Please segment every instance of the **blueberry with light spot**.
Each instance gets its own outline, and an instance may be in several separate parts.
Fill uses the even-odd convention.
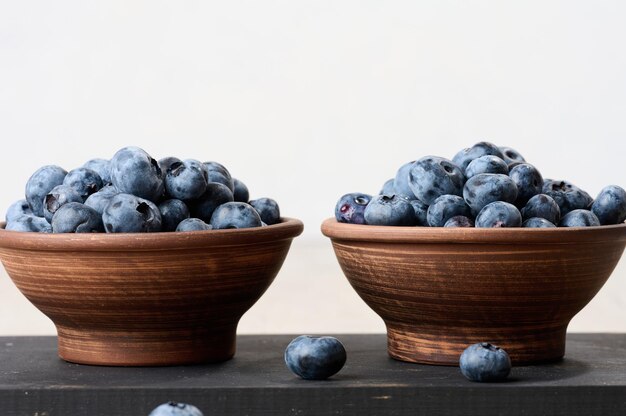
[[[96,210],[81,203],[77,202],[70,202],[63,205],[55,212],[51,222],[53,233],[91,233],[104,232],[102,217]]]
[[[280,210],[278,205],[276,201],[270,198],[260,198],[253,200],[249,201],[249,203],[259,214],[262,220],[265,224],[270,225],[276,224],[280,222]]]
[[[63,184],[73,188],[80,194],[84,201],[88,196],[96,192],[103,187],[103,183],[101,177],[93,170],[81,167],[72,170],[65,176]]]
[[[284,354],[284,359],[287,366],[294,374],[306,380],[324,380],[338,373],[343,367],[346,361],[347,357],[346,351],[342,343],[336,337],[302,335],[292,340],[287,347]]]
[[[54,187],[62,184],[67,172],[61,167],[54,165],[46,165],[35,171],[26,183],[25,192],[25,197],[33,214],[39,217],[44,217],[43,208],[44,198]]]
[[[162,225],[162,231],[168,232],[171,231],[175,231],[178,225],[184,220],[190,218],[190,212],[186,204],[182,201],[178,199],[169,199],[158,204],[158,208],[161,215]]]
[[[393,226],[405,226],[416,225],[415,212],[410,202],[403,197],[395,195],[380,195],[373,198],[366,207],[364,213],[365,223],[370,225]]]
[[[365,224],[365,220],[364,213],[367,206],[371,200],[373,196],[362,193],[350,193],[342,196],[337,203],[335,209],[335,219],[339,222],[358,224]]]
[[[104,210],[102,216],[106,233],[127,233],[150,232],[157,232],[161,231],[161,216],[158,207],[151,201],[129,194],[121,193],[114,196]]]
[[[410,200],[417,199],[411,188],[409,182],[410,172],[412,168],[415,161],[411,161],[401,166],[398,170],[394,179],[392,187],[393,191],[391,192],[404,197]],[[384,195],[390,192],[383,192]]]
[[[123,148],[116,152],[110,163],[110,168],[111,180],[113,184],[120,192],[134,195],[138,197],[152,201],[158,201],[164,195],[164,187],[162,175],[158,162],[142,149],[133,146]]]
[[[11,231],[32,232],[52,233],[52,228],[49,222],[44,219],[46,218],[29,215],[23,215],[15,218],[7,222],[5,229]]]
[[[475,226],[475,225],[474,221],[470,218],[465,216],[459,215],[461,216],[455,216],[446,221],[446,222],[443,227],[457,227],[470,228]]]
[[[24,215],[34,215],[28,203],[24,198],[13,203],[7,210],[5,217],[6,221],[9,222],[18,217]]]
[[[518,208],[509,203],[501,201],[495,201],[485,206],[479,213],[475,221],[475,226],[478,228],[493,228],[516,227],[521,227],[522,223],[522,218]]]
[[[170,167],[165,175],[165,181],[164,179],[166,193],[169,198],[178,199],[187,201],[199,198],[205,193],[207,186],[207,178],[204,166],[201,162],[191,159],[187,159],[181,162],[174,162]]]
[[[514,149],[510,147],[500,146],[499,148],[503,155],[503,160],[508,164],[510,169],[512,164],[521,163],[525,163],[526,161],[524,157],[520,153]]]
[[[442,195],[435,200],[429,207],[427,211],[427,221],[429,226],[434,227],[443,227],[450,218],[457,216],[463,216],[467,217],[471,216],[470,209],[462,197],[455,195]]]
[[[212,230],[213,228],[211,225],[206,223],[200,219],[196,218],[188,218],[183,220],[179,223],[175,229],[176,232],[182,232],[199,231]]]
[[[493,382],[506,380],[511,370],[511,361],[509,356],[506,351],[499,347],[486,342],[482,342],[467,347],[460,356],[459,365],[461,373],[469,380],[479,382]]]
[[[262,226],[262,221],[257,211],[249,204],[241,202],[227,202],[217,207],[213,213],[210,224],[214,229],[238,229],[258,227]]]
[[[188,404],[171,401],[170,402],[162,404],[155,408],[151,412],[148,416],[203,416],[203,413],[195,406]]]
[[[493,155],[499,157],[500,159],[504,159],[502,152],[497,146],[489,142],[483,141],[476,144],[469,148],[463,149],[456,154],[452,160],[463,172],[471,162],[471,161],[485,155]]]
[[[522,225],[523,228],[555,228],[556,226],[555,224],[551,222],[544,218],[538,217],[531,217],[523,222]]]
[[[519,207],[523,207],[528,201],[532,197],[541,193],[543,185],[543,179],[541,174],[533,165],[525,163],[517,165],[510,170],[509,176],[516,185],[518,190],[518,194],[514,204]]]
[[[559,227],[578,227],[599,226],[601,225],[599,220],[595,214],[591,211],[583,209],[577,209],[567,213],[566,215],[562,217],[559,223]]]
[[[58,209],[67,203],[74,202],[83,203],[83,196],[74,188],[68,185],[59,185],[54,188],[45,196],[44,203],[44,217],[48,222],[52,221],[53,216]]]
[[[470,162],[464,172],[466,179],[468,179],[478,174],[484,173],[503,174],[508,174],[509,170],[508,166],[504,160],[496,156],[490,155],[486,155],[475,159]]]
[[[518,191],[516,185],[509,176],[501,174],[478,174],[467,181],[463,189],[463,197],[472,210],[472,214],[477,215],[483,207],[492,202],[501,201],[512,203],[516,200]]]
[[[594,201],[591,207],[591,211],[595,214],[602,225],[607,225],[623,223],[626,219],[626,191],[620,187],[613,184],[602,189]]]
[[[409,173],[409,186],[415,196],[424,203],[430,205],[439,196],[448,194],[453,195],[462,195],[464,181],[465,179],[462,171],[457,165],[446,159],[434,156],[427,156],[420,159],[413,164]]]
[[[111,183],[110,168],[110,160],[100,158],[96,158],[88,161],[84,163],[82,167],[89,169],[96,172],[102,180],[103,186]]]

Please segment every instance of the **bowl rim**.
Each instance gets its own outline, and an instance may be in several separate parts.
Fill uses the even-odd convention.
[[[288,217],[281,217],[281,223],[260,227],[239,229],[208,230],[185,232],[125,233],[61,233],[55,234],[4,230],[6,222],[0,222],[0,249],[20,249],[50,251],[65,251],[69,250],[86,251],[137,251],[170,250],[222,246],[236,246],[266,243],[287,239],[291,239],[301,234],[304,227],[302,221]]]
[[[469,244],[473,243],[504,244],[545,244],[600,243],[605,242],[626,241],[626,223],[611,225],[587,227],[529,228],[475,228],[451,227],[389,226],[379,226],[341,223],[332,217],[322,221],[321,230],[324,235],[334,241],[347,241],[393,243],[442,243]]]

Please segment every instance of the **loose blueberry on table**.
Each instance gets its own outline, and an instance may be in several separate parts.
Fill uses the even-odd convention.
[[[242,181],[233,178],[225,166],[215,161],[205,162],[168,156],[157,161],[141,148],[131,146],[123,148],[116,152],[110,160],[97,158],[85,162],[81,167],[68,171],[56,165],[46,165],[34,172],[26,183],[25,198],[14,202],[6,212],[6,230],[26,232],[59,233],[91,233],[95,232],[122,233],[187,231],[233,228],[249,228],[280,223],[280,210],[277,202],[270,198],[260,198],[250,201],[248,188]]]
[[[400,166],[392,179],[385,181],[379,194],[375,197],[361,193],[349,193],[342,196],[335,206],[335,217],[338,222],[383,226],[475,227],[482,228],[520,227],[529,228],[579,227],[620,224],[626,220],[626,191],[615,184],[602,189],[595,200],[585,191],[568,181],[547,179],[515,149],[483,141],[458,152],[451,160],[436,156],[426,156]],[[408,204],[413,208],[412,213],[408,208]]]
[[[511,361],[507,352],[501,348],[486,342],[481,342],[467,347],[460,356],[459,364],[461,373],[468,379],[472,381],[480,382],[503,381],[508,377],[511,369]]]
[[[160,405],[151,412],[148,416],[203,416],[203,413],[196,407],[190,404],[180,403],[171,401]]]
[[[324,380],[339,372],[343,368],[347,357],[345,348],[340,341],[336,338],[328,336],[319,336],[301,335],[290,342],[285,351],[284,358],[287,367],[295,374],[306,380]]]

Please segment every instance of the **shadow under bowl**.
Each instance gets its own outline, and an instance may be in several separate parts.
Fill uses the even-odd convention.
[[[356,292],[386,323],[388,338],[388,352],[391,357],[403,361],[443,365],[458,365],[459,356],[466,347],[477,342],[492,342],[508,351],[514,365],[558,360],[564,356],[566,331],[569,322],[600,290],[618,263],[626,244],[626,224],[598,227],[541,229],[511,228],[492,229],[371,226],[339,223],[332,217],[321,224],[323,234],[331,239],[336,256],[345,275]]]
[[[304,225],[297,219],[283,218],[281,223],[259,228],[162,233],[112,234],[49,234],[7,231],[0,223],[0,258],[9,276],[29,301],[53,321],[58,333],[58,351],[61,358],[75,363],[121,366],[148,366],[189,364],[229,360],[234,355],[237,324],[241,317],[264,293],[280,270],[293,238],[301,234]]]

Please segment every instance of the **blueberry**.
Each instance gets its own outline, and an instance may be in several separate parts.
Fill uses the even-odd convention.
[[[104,210],[102,216],[106,233],[125,233],[148,232],[157,232],[161,230],[161,216],[157,206],[150,201],[130,194],[122,193],[114,196]]]
[[[545,194],[553,198],[558,205],[559,205],[561,217],[573,210],[580,209],[589,209],[593,201],[593,200],[588,193],[571,183],[566,181],[544,180],[542,191]]]
[[[326,336],[319,337],[306,335],[302,335],[292,340],[287,347],[284,354],[284,359],[287,366],[293,373],[306,380],[323,380],[328,378],[340,371],[343,367],[346,361],[347,356],[345,348],[337,338]]]
[[[379,195],[388,194],[395,194],[399,193],[395,190],[394,183],[395,179],[391,178],[384,183],[382,188],[379,193]]]
[[[524,220],[535,217],[543,218],[554,224],[558,224],[560,217],[560,208],[553,198],[544,194],[538,194],[529,199],[525,206],[521,209],[521,213]]]
[[[196,218],[188,218],[183,220],[179,223],[175,229],[176,232],[184,232],[197,231],[212,230],[213,228],[211,225],[206,223],[200,219]]]
[[[462,150],[457,153],[452,160],[464,172],[471,161],[485,155],[494,155],[504,160],[504,156],[499,148],[495,145],[489,142],[478,142],[474,146]]]
[[[516,185],[509,176],[501,174],[479,174],[469,179],[465,184],[463,191],[463,195],[466,202],[470,207],[475,216],[483,207],[492,202],[501,201],[512,203],[516,200],[518,191]]]
[[[234,200],[232,192],[224,185],[220,183],[208,183],[204,194],[198,199],[193,201],[189,201],[188,206],[192,217],[199,218],[206,222],[210,222],[213,213],[216,208],[224,203],[231,202]]]
[[[464,172],[466,179],[468,179],[478,174],[484,173],[503,174],[509,174],[509,169],[505,161],[496,156],[490,155],[486,155],[475,159],[470,162]]]
[[[111,184],[110,167],[110,160],[98,158],[95,159],[92,159],[84,163],[82,167],[85,168],[90,169],[96,172],[100,177],[104,185]]]
[[[472,381],[482,382],[499,381],[506,379],[510,372],[511,368],[511,361],[506,351],[489,343],[483,342],[468,346],[460,356],[460,369],[463,375],[468,379]]]
[[[167,172],[174,163],[182,163],[182,160],[176,157],[169,156],[169,157],[162,158],[158,160],[158,164],[161,171],[161,174],[163,178],[164,179]]]
[[[409,173],[409,185],[414,195],[428,206],[439,196],[448,194],[453,195],[462,195],[464,176],[461,169],[449,160],[440,157],[432,156],[426,156],[413,164]]]
[[[203,413],[196,407],[192,405],[183,403],[179,403],[171,401],[159,406],[153,410],[148,416],[203,416]]]
[[[138,197],[152,201],[157,201],[164,195],[164,187],[161,169],[157,161],[153,159],[150,155],[140,148],[131,146],[120,149],[111,160],[110,170],[112,183],[120,192],[134,195]]]
[[[499,148],[502,153],[504,157],[504,161],[511,167],[510,165],[514,163],[524,163],[525,161],[524,157],[517,151],[515,149],[508,147],[500,146]]]
[[[104,186],[101,178],[98,173],[88,168],[81,167],[72,170],[65,176],[63,184],[73,188],[83,197],[83,201],[90,195],[96,192]]]
[[[114,196],[120,193],[113,185],[106,185],[97,192],[92,194],[85,200],[84,204],[94,209],[101,214],[102,214],[105,208],[113,197]]]
[[[532,165],[525,163],[517,165],[510,170],[509,176],[517,186],[518,192],[517,198],[514,203],[519,207],[523,207],[528,201],[532,197],[542,192],[543,182],[542,174]]]
[[[188,207],[183,201],[176,199],[170,199],[160,203],[158,206],[161,216],[162,222],[162,231],[168,232],[176,230],[178,225],[184,220],[190,218],[190,213]]]
[[[371,200],[373,196],[362,193],[350,193],[342,196],[337,203],[335,209],[335,217],[338,222],[358,224],[365,224],[364,211]]]
[[[427,211],[427,222],[430,227],[443,227],[450,218],[457,216],[463,216],[467,217],[471,216],[470,209],[462,197],[455,195],[442,195],[435,200],[429,207]]]
[[[79,202],[70,202],[63,205],[55,212],[51,222],[53,233],[83,233],[104,232],[104,228],[101,215],[94,209]]]
[[[241,181],[233,177],[234,188],[233,195],[234,201],[239,202],[249,202],[249,192],[247,186]]]
[[[24,199],[15,202],[8,208],[5,217],[7,222],[9,222],[20,216],[25,215],[34,215],[28,204],[28,202]]]
[[[5,229],[10,231],[31,232],[37,232],[50,233],[52,232],[52,228],[50,224],[43,217],[39,217],[31,215],[21,215],[7,222]]]
[[[41,217],[43,217],[43,209],[44,197],[56,186],[62,184],[67,172],[59,166],[53,165],[48,165],[40,168],[31,176],[27,182],[25,189],[25,197],[34,215]]]
[[[207,186],[207,178],[204,166],[201,162],[192,159],[188,159],[181,162],[174,162],[167,171],[165,175],[165,189],[168,197],[185,201],[200,198],[206,190]]]
[[[522,222],[522,227],[527,228],[555,228],[556,226],[555,224],[551,222],[544,218],[538,217],[532,217]]]
[[[268,225],[276,224],[280,222],[280,212],[279,207],[276,201],[270,198],[260,198],[258,199],[249,201],[249,204],[258,212],[260,216],[262,221]]]
[[[613,184],[602,189],[591,206],[591,210],[597,217],[602,225],[606,225],[623,223],[626,218],[626,191],[620,187]]]
[[[475,225],[474,221],[470,218],[465,216],[459,215],[461,216],[455,216],[449,219],[444,225],[444,227],[474,227]]]
[[[241,202],[227,202],[217,207],[213,213],[210,223],[214,229],[237,229],[259,227],[262,225],[262,221],[257,211],[249,204]]]
[[[425,204],[421,201],[417,199],[409,201],[414,209],[415,217],[415,225],[422,226],[427,226],[428,224],[427,217],[427,213],[429,206]]]
[[[49,222],[51,222],[54,214],[59,208],[68,203],[72,202],[83,203],[83,196],[74,188],[68,185],[59,185],[54,188],[45,196],[44,203],[44,218]]]
[[[207,173],[208,182],[213,182],[220,183],[226,186],[232,192],[234,192],[234,181],[231,175],[224,165],[217,162],[210,161],[208,162],[203,162]]]
[[[491,228],[514,227],[521,227],[522,223],[522,218],[518,209],[513,205],[509,203],[501,201],[496,201],[486,205],[480,212],[476,218],[475,225],[478,228]]]
[[[398,170],[394,179],[391,192],[384,192],[381,194],[395,194],[406,198],[407,199],[412,200],[416,199],[416,198],[410,186],[409,181],[410,172],[412,168],[415,161],[411,161],[401,166]]]
[[[559,223],[559,227],[576,227],[597,226],[601,225],[599,220],[595,214],[591,211],[583,209],[576,209],[569,212],[561,218],[561,220]]]
[[[365,223],[371,225],[404,226],[415,225],[416,220],[415,212],[410,202],[406,199],[400,196],[394,195],[379,195],[371,199],[364,212]]]

